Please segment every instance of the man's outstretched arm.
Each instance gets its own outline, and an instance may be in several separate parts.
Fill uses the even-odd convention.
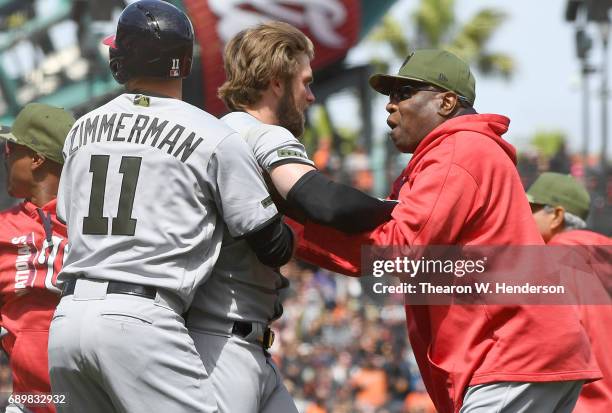
[[[297,163],[287,163],[274,168],[270,173],[272,183],[283,199],[281,210],[285,207],[285,211],[297,210],[303,213],[306,219],[321,225],[329,226],[347,233],[358,233],[371,230],[390,219],[396,202],[380,200],[364,193],[350,186],[335,182],[318,171],[313,166]]]

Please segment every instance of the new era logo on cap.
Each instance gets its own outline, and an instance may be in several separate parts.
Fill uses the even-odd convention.
[[[447,82],[448,80],[448,78],[442,73],[440,73],[438,77],[439,82],[440,81]]]

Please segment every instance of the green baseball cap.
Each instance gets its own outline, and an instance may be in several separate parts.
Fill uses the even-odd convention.
[[[376,74],[369,78],[370,86],[381,94],[389,95],[391,90],[398,81],[415,81],[428,83],[456,93],[472,106],[475,100],[475,79],[467,63],[453,53],[444,50],[432,49],[423,49],[415,51],[408,56],[402,65],[397,75]]]
[[[68,112],[63,109],[40,103],[29,103],[20,111],[13,123],[12,127],[0,126],[0,139],[11,141],[17,144],[25,146],[53,161],[63,164],[62,148],[67,135],[75,121],[74,117]]]
[[[529,188],[527,192],[527,198],[530,203],[535,204],[547,205],[555,207],[559,206],[563,207],[566,211],[579,217],[585,220],[588,216],[590,205],[590,197],[585,187],[572,176],[558,173],[546,172],[539,176],[533,184]]]

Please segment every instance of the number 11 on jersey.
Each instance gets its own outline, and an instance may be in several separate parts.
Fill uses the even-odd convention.
[[[108,235],[108,218],[103,216],[108,171],[110,155],[91,155],[89,172],[93,173],[88,215],[83,220],[83,234],[92,235]],[[117,214],[112,220],[111,235],[134,236],[137,220],[131,217],[142,157],[122,156],[119,171],[123,176]]]

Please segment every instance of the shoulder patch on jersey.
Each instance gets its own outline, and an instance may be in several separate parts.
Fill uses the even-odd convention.
[[[300,152],[295,150],[285,149],[280,149],[276,151],[279,158],[294,157],[298,157],[306,159],[308,159],[304,154]]]
[[[264,208],[266,208],[273,204],[273,201],[271,197],[269,196],[262,200],[261,203]]]

